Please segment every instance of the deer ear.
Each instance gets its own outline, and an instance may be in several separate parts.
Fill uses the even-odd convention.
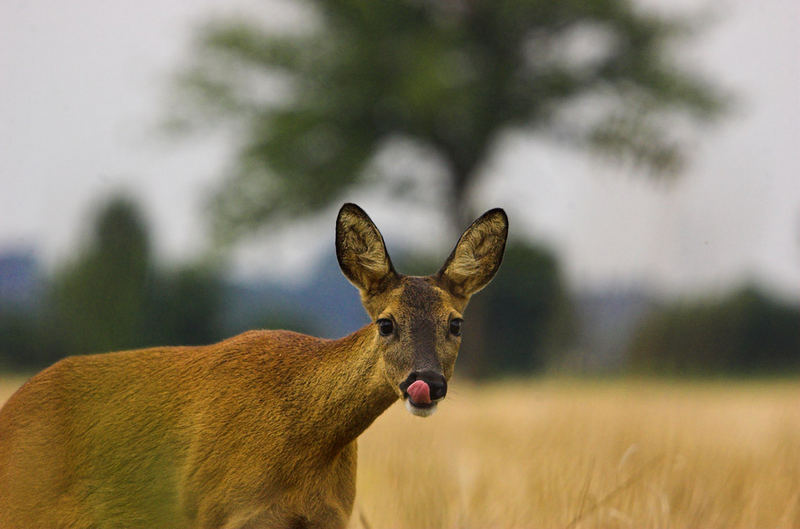
[[[343,205],[338,214],[336,225],[336,253],[341,270],[351,283],[364,293],[372,293],[385,289],[397,276],[385,247],[382,235],[367,214],[358,205],[348,203]]]
[[[508,219],[504,210],[497,208],[485,213],[471,224],[464,232],[450,255],[437,275],[439,280],[447,290],[456,295],[467,298],[487,285],[495,275],[501,263],[508,233]]]

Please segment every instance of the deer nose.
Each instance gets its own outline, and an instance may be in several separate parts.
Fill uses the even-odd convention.
[[[433,402],[444,398],[447,392],[447,383],[443,375],[437,371],[429,370],[420,370],[411,373],[405,383],[405,387],[418,380],[425,382],[428,386],[430,391],[430,398]]]

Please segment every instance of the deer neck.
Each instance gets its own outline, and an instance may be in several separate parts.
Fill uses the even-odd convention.
[[[346,337],[329,342],[327,351],[322,355],[313,376],[312,420],[306,423],[313,428],[315,438],[330,440],[329,448],[340,449],[353,441],[381,414],[399,397],[383,372],[383,362],[374,340],[374,329],[369,325]]]

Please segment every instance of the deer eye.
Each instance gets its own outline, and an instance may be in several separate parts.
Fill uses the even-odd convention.
[[[393,333],[394,329],[394,325],[392,320],[387,318],[382,318],[377,320],[377,324],[379,329],[380,336],[389,336]]]
[[[463,319],[459,318],[454,318],[450,320],[449,329],[450,333],[454,336],[460,336],[462,332]]]

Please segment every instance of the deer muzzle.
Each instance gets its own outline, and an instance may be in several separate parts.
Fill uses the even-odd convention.
[[[447,383],[444,377],[441,373],[431,370],[413,371],[399,386],[406,401],[406,406],[410,412],[416,415],[426,416],[431,414],[435,409],[437,403],[445,397],[447,390]]]

